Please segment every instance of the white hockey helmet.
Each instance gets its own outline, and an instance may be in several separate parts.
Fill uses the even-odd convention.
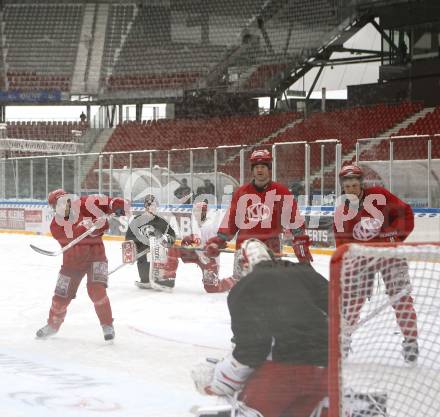
[[[248,239],[241,244],[240,251],[238,255],[238,265],[240,272],[241,277],[245,276],[251,272],[258,263],[265,261],[271,261],[275,260],[274,254],[264,243],[257,239]]]

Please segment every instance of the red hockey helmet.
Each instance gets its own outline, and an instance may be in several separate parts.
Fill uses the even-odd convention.
[[[251,170],[255,165],[260,164],[267,165],[269,169],[271,169],[272,163],[272,156],[271,154],[268,150],[264,149],[260,149],[262,150],[257,150],[253,151],[250,157]]]
[[[339,173],[339,177],[341,180],[347,178],[357,178],[362,179],[363,177],[363,172],[361,168],[359,166],[355,165],[346,165],[341,169]]]
[[[58,189],[51,191],[48,196],[48,202],[49,206],[54,207],[56,206],[58,199],[62,197],[63,196],[69,194],[63,189]]]

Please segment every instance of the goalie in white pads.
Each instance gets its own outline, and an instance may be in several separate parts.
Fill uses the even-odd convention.
[[[196,366],[191,374],[198,391],[203,394],[233,397],[238,396],[239,401],[234,415],[238,417],[309,417],[327,395],[328,321],[327,317],[328,293],[328,281],[319,274],[307,263],[296,264],[286,261],[275,261],[272,253],[261,241],[250,239],[242,243],[239,255],[239,264],[243,277],[231,290],[228,296],[228,304],[235,343],[233,351],[215,365],[204,362]],[[320,416],[325,416],[328,410],[323,410]]]
[[[208,214],[208,205],[206,201],[194,203],[192,223],[192,234],[183,237],[180,248],[172,247],[169,251],[170,257],[180,258],[184,263],[195,263],[201,268],[203,276],[202,280],[205,291],[209,293],[225,292],[231,289],[236,282],[232,277],[221,279],[219,277],[220,256],[212,258],[206,256],[203,249],[196,251],[189,249],[195,247],[203,248],[208,240],[217,235],[219,224],[221,217]],[[172,264],[177,266],[177,265],[177,261]]]
[[[175,273],[177,266],[177,261],[174,256],[167,256],[167,248],[173,244],[175,240],[175,232],[168,222],[157,214],[157,201],[154,195],[148,194],[144,200],[144,206],[145,210],[142,214],[136,215],[130,223],[125,237],[126,241],[134,241],[137,254],[150,249],[150,240],[154,239],[156,243],[165,248],[160,251],[163,257],[161,264],[162,270],[160,276],[160,281],[156,283],[162,287],[173,288],[175,284]],[[135,282],[138,287],[148,289],[152,287],[150,280],[151,272],[151,266],[146,254],[137,259],[137,265],[140,281]],[[154,267],[157,267],[157,262]]]

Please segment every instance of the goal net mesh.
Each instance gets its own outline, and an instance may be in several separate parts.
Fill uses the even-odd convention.
[[[336,252],[332,259],[330,321],[330,402],[331,416],[341,416],[434,417],[440,414],[440,246],[420,244],[381,247],[364,245],[351,245],[345,250]]]

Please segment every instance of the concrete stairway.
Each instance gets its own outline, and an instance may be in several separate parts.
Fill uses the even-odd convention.
[[[109,9],[109,4],[99,4],[98,7],[96,19],[92,48],[87,75],[87,89],[91,94],[98,93],[104,48],[105,42],[106,30],[108,21]]]
[[[96,5],[92,3],[85,4],[85,6],[82,26],[75,64],[72,81],[72,86],[71,90],[72,94],[80,94],[85,93],[86,89],[85,81],[86,79],[86,71],[90,49],[92,45],[93,31],[93,27],[95,16]]]

